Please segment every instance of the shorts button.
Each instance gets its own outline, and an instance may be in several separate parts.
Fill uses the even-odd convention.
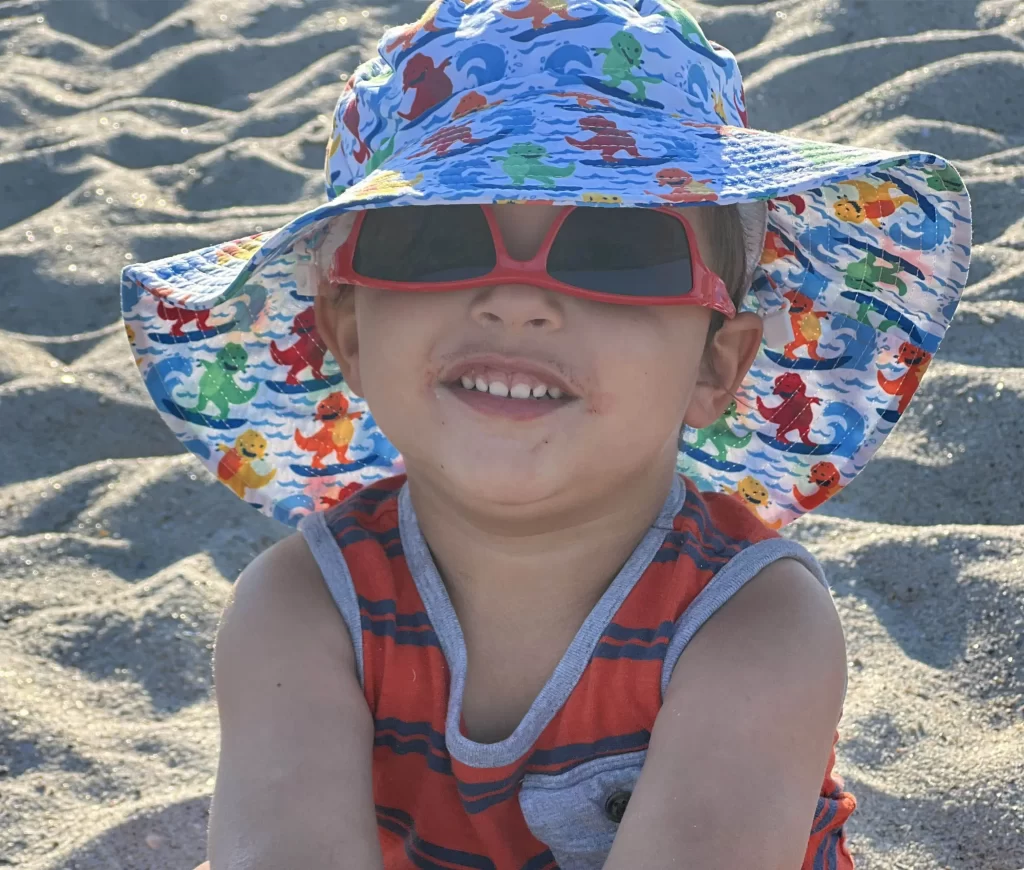
[[[609,796],[606,801],[604,810],[607,817],[613,822],[617,824],[621,822],[631,795],[630,791],[617,791]]]

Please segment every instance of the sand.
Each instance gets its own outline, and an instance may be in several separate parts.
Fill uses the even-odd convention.
[[[186,456],[150,407],[120,328],[117,287],[119,267],[278,225],[317,201],[327,123],[340,83],[382,26],[417,18],[422,2],[374,2],[359,8],[321,0],[3,0],[0,4],[0,634],[0,867],[189,870],[205,857],[205,827],[217,756],[217,717],[211,694],[211,647],[230,584],[249,559],[286,531],[248,508]],[[850,681],[839,764],[861,805],[849,827],[851,845],[863,870],[1013,870],[1024,866],[1024,431],[1021,416],[1024,381],[1024,218],[1024,3],[999,0],[788,0],[748,5],[719,0],[691,5],[709,35],[736,50],[746,79],[751,125],[833,141],[934,150],[956,161],[971,190],[976,218],[974,261],[964,303],[919,396],[876,460],[844,494],[790,530],[821,558],[831,578],[849,639]]]

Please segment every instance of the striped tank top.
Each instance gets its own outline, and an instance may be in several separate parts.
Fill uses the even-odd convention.
[[[678,477],[658,518],[589,614],[551,676],[514,732],[500,743],[480,744],[463,735],[460,710],[468,665],[461,628],[415,516],[403,476],[378,482],[329,510],[309,515],[300,526],[352,638],[361,686],[375,722],[373,781],[379,836],[386,870],[558,870],[597,870],[603,866],[629,796],[643,766],[653,725],[676,661],[700,626],[765,566],[783,557],[800,560],[824,583],[820,566],[806,549],[768,529],[733,496],[700,493],[691,482]],[[834,749],[823,782],[802,870],[849,870],[853,867],[842,829],[856,802],[833,773]]]

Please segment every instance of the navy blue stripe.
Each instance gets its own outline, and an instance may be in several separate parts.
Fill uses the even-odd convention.
[[[823,839],[815,853],[813,865],[813,870],[834,870],[838,865],[838,845],[842,836],[841,829],[832,833],[824,839]]]
[[[613,622],[609,624],[601,637],[621,641],[637,641],[651,643],[663,639],[670,639],[673,633],[674,623],[670,621],[663,621],[655,628],[629,628]]]
[[[667,640],[648,646],[629,643],[620,645],[601,642],[594,650],[593,658],[618,659],[622,658],[634,660],[663,660],[666,654],[670,642]]]
[[[375,720],[375,731],[381,731],[386,730],[395,732],[403,737],[416,736],[425,737],[433,747],[442,752],[447,753],[445,735],[433,729],[429,722],[409,722],[393,717],[388,717]]]
[[[367,611],[371,618],[377,618],[392,619],[397,625],[407,627],[419,627],[431,625],[429,617],[425,612],[403,613],[397,613],[397,606],[395,601],[388,599],[373,601],[358,595],[358,600],[361,610]]]
[[[426,647],[426,646],[441,647],[435,632],[431,629],[420,630],[404,629],[397,628],[395,622],[389,619],[383,619],[375,620],[362,613],[361,618],[361,626],[364,631],[368,631],[377,636],[392,638],[396,644]]]
[[[461,850],[450,849],[423,839],[417,834],[411,816],[400,810],[376,805],[377,824],[405,838],[406,854],[417,867],[438,867],[428,859],[432,858],[470,870],[496,870],[494,863],[485,856]]]
[[[647,747],[651,732],[644,730],[633,734],[604,738],[590,744],[574,744],[550,750],[535,750],[529,757],[526,765],[506,779],[490,783],[476,784],[471,787],[473,793],[479,794],[499,789],[476,799],[466,800],[465,795],[468,791],[462,783],[458,784],[464,807],[469,814],[477,814],[513,796],[517,792],[524,768],[540,775],[554,775],[563,773],[597,757],[640,750]],[[550,772],[536,767],[559,764],[556,770]]]
[[[819,797],[816,815],[821,811],[823,803],[828,803],[828,808],[821,820],[812,829],[811,834],[817,834],[826,829],[832,822],[835,817],[838,806],[837,802],[824,797]]]
[[[361,517],[349,512],[342,512],[338,516],[329,518],[329,526],[336,535],[356,528],[365,530],[365,517]],[[383,541],[393,540],[399,536],[399,530],[397,526],[380,532],[375,532],[374,535]]]
[[[553,854],[548,850],[545,851],[532,858],[523,865],[521,870],[558,870]]]
[[[522,777],[523,765],[520,765],[518,769],[509,776],[500,780],[482,783],[470,783],[458,782],[458,789],[461,796],[472,798],[479,795],[488,794],[497,790],[504,789],[511,785],[517,785]]]
[[[584,744],[571,744],[549,750],[535,750],[528,759],[528,766],[533,773],[545,774],[544,770],[535,768],[572,762],[581,763],[593,757],[638,750],[646,747],[650,739],[650,731],[642,730],[631,734],[606,737],[592,743]]]
[[[412,738],[404,739],[392,734],[376,734],[374,738],[374,745],[390,749],[396,755],[418,754],[424,757],[428,768],[433,771],[445,775],[452,775],[450,758],[434,754],[424,738]]]

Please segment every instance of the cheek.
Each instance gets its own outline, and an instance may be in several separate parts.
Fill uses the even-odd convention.
[[[589,409],[594,414],[627,421],[631,427],[639,415],[653,422],[662,418],[670,422],[684,413],[697,378],[703,347],[700,330],[694,329],[667,328],[663,323],[634,323],[621,318],[614,328],[606,330],[600,344],[602,351],[598,356],[600,390],[596,393]]]

